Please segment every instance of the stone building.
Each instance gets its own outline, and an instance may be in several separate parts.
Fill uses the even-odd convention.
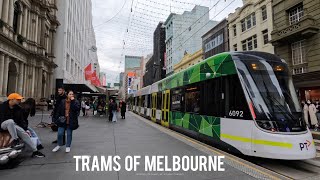
[[[274,53],[274,48],[270,42],[271,34],[273,29],[272,6],[272,0],[243,0],[243,6],[236,9],[234,13],[229,14],[227,20],[229,24],[228,26],[229,30],[229,43],[230,51],[251,51],[251,50],[267,52]]]
[[[3,101],[9,93],[16,92],[20,93],[25,97],[32,97],[38,100],[43,97],[48,98],[53,92],[53,71],[56,66],[53,60],[54,58],[53,50],[54,36],[59,23],[56,17],[57,8],[54,0],[18,0],[0,0],[0,100]]]
[[[293,82],[295,86],[299,91],[300,97],[302,101],[309,99],[313,101],[320,99],[320,0],[273,0],[272,5],[273,9],[274,25],[271,37],[272,37],[271,41],[275,48],[275,53],[287,62],[290,70],[293,76]]]

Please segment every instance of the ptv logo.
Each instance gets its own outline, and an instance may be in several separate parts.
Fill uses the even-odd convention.
[[[305,140],[307,141],[303,143],[299,143],[300,148],[301,152],[305,147],[307,151],[308,149],[311,144],[311,142],[307,140]]]

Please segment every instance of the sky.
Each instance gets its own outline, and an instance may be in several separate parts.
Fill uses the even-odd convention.
[[[229,13],[233,13],[237,7],[242,7],[242,0],[160,0],[92,0],[93,25],[96,36],[98,58],[101,71],[107,73],[107,82],[110,83],[119,82],[119,73],[124,71],[124,59],[125,55],[145,56],[152,53],[153,45],[153,33],[159,21],[163,21],[164,22],[170,13],[182,14],[185,11],[191,11],[195,5],[200,5],[209,7],[210,20],[220,21],[228,16]]]

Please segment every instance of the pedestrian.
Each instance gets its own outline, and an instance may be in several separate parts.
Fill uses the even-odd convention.
[[[86,100],[82,99],[81,103],[82,113],[83,111],[83,116],[87,115],[86,114],[86,106],[85,101]]]
[[[66,99],[67,96],[66,96],[64,87],[59,87],[58,90],[58,98],[57,96],[56,101],[54,107],[54,108],[51,114],[52,117],[52,121],[54,125],[55,120],[53,115],[56,113],[57,112],[55,112],[58,107],[59,109],[59,105],[60,105],[62,100]],[[65,144],[65,134],[64,132],[63,139],[63,144]],[[57,126],[55,125],[52,126],[55,126],[50,128],[54,129],[52,128],[57,129]],[[53,144],[57,143],[57,140],[56,140],[52,142]]]
[[[317,98],[315,106],[316,108],[317,113],[316,114],[318,122],[318,126],[320,123],[320,104],[318,99]]]
[[[86,107],[85,105],[85,110],[86,116],[88,116],[88,112],[90,108],[90,105],[89,100],[86,100],[85,103]]]
[[[316,109],[315,105],[309,100],[307,100],[307,102],[304,106],[304,118],[308,126],[309,126],[312,130],[317,123],[316,110]]]
[[[121,108],[120,106],[121,110],[121,118],[124,119],[125,119],[126,105],[125,101],[121,101]]]
[[[36,140],[36,145],[38,150],[40,150],[44,148],[40,140],[38,135],[37,134],[34,129],[32,129],[29,125],[28,120],[29,114],[32,118],[35,115],[36,111],[36,103],[35,99],[31,98],[28,98],[26,101],[21,103],[20,106],[22,108],[23,120],[24,120],[23,125],[25,126],[21,127],[28,133],[31,138]]]
[[[57,152],[63,144],[62,143],[63,134],[65,130],[67,131],[67,135],[66,152],[69,153],[71,149],[72,138],[72,134],[74,130],[75,130],[79,127],[78,120],[78,114],[80,110],[80,105],[78,101],[74,98],[74,94],[73,91],[68,91],[66,100],[62,100],[62,101],[59,107],[54,115],[56,120],[56,124],[58,125],[58,145],[51,151],[56,152]]]
[[[38,151],[36,146],[32,141],[29,135],[28,134],[21,126],[25,126],[25,122],[23,118],[23,112],[20,106],[18,105],[20,104],[23,97],[17,93],[13,93],[8,96],[8,100],[4,102],[4,103],[0,105],[0,130],[7,130],[9,133],[11,137],[10,143],[12,148],[13,148],[17,149],[22,147],[22,143],[20,145],[19,138],[27,145],[32,149],[33,153],[32,152],[32,157],[44,157],[46,156],[39,151]]]
[[[111,99],[110,98],[108,107],[109,117],[109,121],[112,121],[113,115],[112,111],[113,99]]]

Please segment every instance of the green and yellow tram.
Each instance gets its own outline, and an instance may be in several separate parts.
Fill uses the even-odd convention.
[[[272,54],[261,52],[249,51],[251,52],[226,52],[211,57],[185,70],[170,76],[138,91],[132,99],[133,109],[138,114],[164,126],[189,135],[195,138],[232,151],[251,156],[279,159],[307,159],[315,157],[316,153],[315,146],[310,132],[302,118],[301,110],[287,65],[284,60]]]

